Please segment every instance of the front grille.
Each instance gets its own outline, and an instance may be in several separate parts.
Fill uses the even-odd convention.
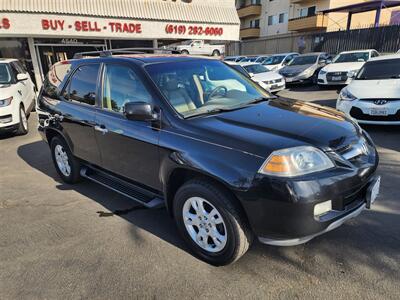
[[[393,102],[400,101],[400,98],[362,98],[364,99],[359,99],[359,101],[368,102],[374,102],[378,100],[378,101],[380,100],[384,100],[388,102]]]
[[[400,121],[400,110],[397,111],[396,114],[389,115],[385,116],[376,116],[365,114],[364,114],[362,110],[356,107],[352,107],[352,109],[350,111],[350,115],[354,118],[358,120],[365,121]]]
[[[281,75],[285,77],[290,77],[288,78],[293,77],[294,77],[300,74],[301,73],[281,73]]]
[[[330,72],[326,74],[327,80],[327,81],[342,82],[343,82],[347,81],[348,77],[347,76],[347,72]],[[333,77],[340,77],[340,80],[333,80]]]
[[[362,200],[366,198],[367,188],[368,190],[368,186],[366,183],[366,185],[359,189],[355,191],[353,191],[344,197],[342,203],[342,209],[345,209],[346,206],[358,200]]]
[[[281,78],[279,79],[267,81],[264,81],[265,84],[273,84],[280,83],[284,80]]]

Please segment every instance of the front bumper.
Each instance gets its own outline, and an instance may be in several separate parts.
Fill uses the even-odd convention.
[[[312,82],[312,75],[310,76],[298,75],[300,76],[289,77],[285,77],[286,84],[297,84],[308,83]],[[284,76],[283,74],[282,76]]]
[[[373,102],[375,101],[369,101],[357,99],[352,101],[342,101],[338,99],[336,104],[336,108],[357,120],[358,123],[363,124],[391,125],[400,125],[400,100],[396,101],[389,101],[383,105],[378,105]],[[372,109],[383,109],[387,111],[387,116],[374,116],[370,114]]]
[[[13,102],[12,104],[4,107],[0,107],[0,129],[6,130],[11,129],[19,125],[19,105],[15,105]]]
[[[364,163],[362,167],[340,167],[299,178],[290,179],[257,175],[249,191],[237,194],[247,215],[252,230],[262,243],[283,246],[289,246],[304,243],[319,235],[337,228],[347,220],[356,216],[366,207],[369,189],[376,180],[375,173],[379,159],[376,150]],[[328,201],[332,201],[332,210],[328,213],[319,217],[314,216],[314,208],[316,204]]]
[[[347,77],[338,75],[341,77],[341,80],[331,80],[336,76],[330,76],[331,79],[328,79],[327,74],[329,73],[324,73],[326,74],[320,74],[318,75],[318,79],[317,81],[318,85],[327,86],[332,86],[345,85],[349,84],[349,80]]]

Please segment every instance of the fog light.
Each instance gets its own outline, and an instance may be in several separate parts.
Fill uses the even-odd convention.
[[[8,115],[0,117],[0,123],[4,124],[12,122],[12,115]]]
[[[328,212],[332,210],[332,204],[331,200],[314,205],[314,216],[319,216]]]

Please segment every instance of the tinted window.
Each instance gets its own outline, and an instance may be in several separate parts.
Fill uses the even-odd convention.
[[[255,74],[264,73],[270,71],[267,68],[259,64],[254,64],[256,65],[252,65],[244,66],[247,72]]]
[[[81,66],[76,70],[72,76],[69,86],[68,91],[68,98],[69,100],[87,104],[91,105],[95,105],[96,93],[96,86],[99,68],[99,64],[93,64]]]
[[[111,64],[106,66],[105,71],[103,87],[103,107],[118,112],[123,112],[124,104],[128,102],[151,102],[152,98],[135,72],[131,68],[120,65],[113,65]]]
[[[269,57],[269,58],[265,60],[263,64],[266,65],[273,65],[280,64],[285,57],[286,56],[273,56]]]
[[[400,78],[400,59],[386,59],[388,60],[375,61],[371,61],[366,63],[363,67],[358,73],[356,79],[361,80],[368,80],[391,79],[395,79]]]
[[[7,84],[11,83],[11,79],[12,79],[9,68],[8,69],[7,64],[0,64],[0,84]]]
[[[49,71],[43,84],[43,91],[42,95],[45,96],[52,98],[58,98],[58,93],[61,86],[61,83],[64,81],[71,70],[71,64],[67,63],[63,62],[65,63],[59,63],[52,66]]]
[[[357,53],[346,53],[340,54],[335,58],[333,62],[335,63],[354,62],[364,62],[368,60],[369,58],[369,52],[359,52]]]

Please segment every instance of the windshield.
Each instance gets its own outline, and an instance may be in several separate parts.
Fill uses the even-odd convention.
[[[7,66],[7,64],[0,64],[0,84],[7,84],[11,83],[11,77],[9,69]]]
[[[176,111],[186,118],[198,115],[205,114],[221,110],[237,109],[261,98],[270,98],[269,94],[245,76],[223,63],[217,60],[208,60],[203,59],[199,60],[153,64],[147,65],[146,70],[152,79]]]
[[[318,55],[308,55],[306,56],[298,56],[296,57],[291,61],[287,64],[290,66],[300,65],[304,65],[315,64],[318,58]]]
[[[388,60],[373,61],[367,62],[361,69],[358,73],[356,79],[361,80],[372,80],[391,79],[395,79],[400,78],[400,59],[386,59]]]
[[[244,66],[244,67],[248,73],[258,74],[261,73],[269,72],[269,70],[267,68],[260,64],[253,64],[255,65],[250,65]]]
[[[280,64],[286,56],[273,56],[271,57],[270,57],[263,62],[264,65],[273,65]]]
[[[242,66],[238,65],[232,65],[230,66],[239,72],[247,77],[249,77],[249,74],[247,72]]]
[[[369,58],[369,53],[367,52],[361,52],[357,53],[348,53],[340,54],[334,58],[333,63],[337,63],[354,62],[364,62],[368,60]]]
[[[254,62],[259,58],[257,57],[249,57],[242,59],[241,62]]]

